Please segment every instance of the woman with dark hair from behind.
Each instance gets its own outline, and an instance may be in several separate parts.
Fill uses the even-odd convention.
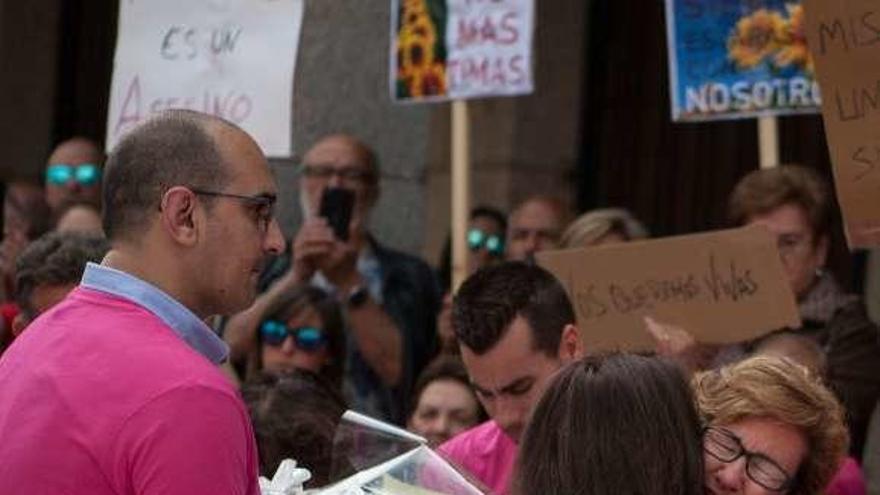
[[[283,374],[264,373],[242,386],[242,396],[248,407],[253,426],[258,448],[261,475],[271,479],[282,460],[289,458],[296,460],[298,465],[309,470],[313,476],[307,484],[310,488],[328,485],[332,461],[333,443],[336,428],[347,407],[341,395],[329,382],[319,375],[305,370],[294,370]]]
[[[703,487],[700,427],[689,385],[678,366],[662,359],[629,354],[612,354],[605,356],[593,356],[571,364],[559,372],[537,406],[520,445],[521,452],[529,454],[520,456],[514,480],[513,493],[520,495],[544,494],[565,495],[579,494],[590,495],[703,495]]]

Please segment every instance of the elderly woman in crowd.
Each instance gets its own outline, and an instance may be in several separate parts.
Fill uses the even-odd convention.
[[[857,459],[861,458],[867,429],[873,409],[880,395],[880,334],[877,327],[868,317],[863,301],[857,296],[845,293],[825,267],[829,246],[831,220],[830,193],[827,185],[815,171],[798,165],[785,165],[776,168],[757,170],[741,179],[729,198],[728,213],[731,223],[738,225],[762,225],[776,237],[779,253],[792,290],[796,296],[803,327],[794,330],[816,342],[823,351],[828,383],[844,406],[851,439],[851,454]],[[673,328],[648,322],[648,329],[658,341],[658,349],[661,353],[689,357],[702,354],[685,333]]]
[[[833,395],[804,367],[784,358],[759,356],[695,376],[693,381],[696,399],[704,423],[703,440],[706,494],[728,494],[760,495],[767,494],[822,495],[845,455],[847,443],[847,432],[843,422],[843,410]]]
[[[880,346],[877,327],[869,320],[864,304],[859,297],[845,293],[825,267],[829,244],[831,220],[831,199],[827,184],[815,171],[798,165],[787,165],[776,168],[754,171],[741,179],[730,196],[728,211],[730,221],[735,225],[756,224],[764,226],[776,237],[780,255],[792,289],[797,299],[803,326],[797,331],[815,340],[826,353],[828,383],[846,408],[851,437],[853,455],[860,458],[866,431],[873,408],[880,396]]]
[[[631,241],[649,237],[649,233],[642,223],[638,220],[627,210],[618,208],[607,208],[588,211],[579,217],[567,227],[561,238],[561,248],[576,248]]]
[[[580,494],[602,495],[641,494],[674,495],[698,495],[703,493],[699,422],[687,381],[677,366],[661,359],[627,354],[614,354],[608,356],[590,357],[572,364],[560,371],[539,402],[523,437],[513,489],[517,495],[547,494],[562,495]]]
[[[485,421],[487,417],[471,385],[465,368],[460,358],[452,355],[440,355],[425,368],[416,382],[412,396],[412,403],[406,427],[411,431],[427,438],[430,445],[436,447],[458,434]]]
[[[782,331],[763,338],[756,345],[752,355],[759,355],[786,358],[804,367],[814,376],[824,380],[826,375],[826,360],[822,350],[815,341],[808,337],[793,331]],[[826,488],[825,495],[866,495],[866,485],[863,473],[857,461],[851,456],[845,458],[831,482]]]

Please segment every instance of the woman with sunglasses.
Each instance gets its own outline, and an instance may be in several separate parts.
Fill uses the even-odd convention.
[[[256,331],[259,345],[249,354],[246,370],[246,378],[257,376],[260,372],[281,373],[297,369],[310,371],[322,375],[336,386],[340,388],[344,369],[345,343],[342,315],[338,302],[320,289],[310,286],[303,286],[280,298],[268,308]]]
[[[831,392],[805,368],[785,358],[758,356],[728,366],[696,375],[694,379],[695,396],[704,423],[703,442],[706,494],[717,495],[727,494],[760,495],[778,494],[817,495],[824,493],[845,455],[848,439],[843,410]]]

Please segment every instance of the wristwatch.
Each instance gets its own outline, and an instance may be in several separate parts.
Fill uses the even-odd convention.
[[[356,309],[362,306],[367,302],[369,295],[367,288],[362,285],[356,285],[349,290],[347,297],[347,306],[352,309]]]

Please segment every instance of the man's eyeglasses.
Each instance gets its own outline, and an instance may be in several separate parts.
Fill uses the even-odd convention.
[[[468,246],[472,251],[476,251],[480,249],[485,248],[492,256],[499,257],[503,255],[504,249],[504,241],[502,237],[494,234],[490,235],[479,229],[469,229],[467,236],[467,240]]]
[[[100,169],[96,164],[90,163],[85,163],[77,165],[73,165],[59,163],[48,165],[46,173],[46,179],[49,184],[54,185],[65,185],[71,181],[75,181],[82,186],[89,186],[97,184],[100,179]]]
[[[300,173],[306,177],[315,179],[328,180],[337,175],[341,180],[350,182],[365,183],[373,179],[373,174],[365,169],[363,166],[350,166],[337,168],[329,165],[303,165],[300,168]]]
[[[190,191],[197,195],[236,199],[251,205],[254,209],[257,223],[260,231],[264,233],[268,231],[269,226],[274,216],[274,207],[276,200],[276,196],[264,193],[252,196],[221,192],[190,188]]]
[[[314,327],[307,326],[294,328],[290,328],[286,325],[276,320],[266,320],[261,324],[260,331],[263,343],[275,347],[281,346],[288,337],[292,337],[297,348],[307,352],[315,352],[325,347],[327,343],[326,337],[322,330]]]
[[[780,465],[764,454],[749,451],[745,449],[740,438],[732,432],[724,428],[710,426],[703,429],[703,447],[705,452],[719,461],[726,463],[732,462],[744,456],[746,460],[746,474],[753,482],[770,491],[784,491],[791,487],[794,479]]]

